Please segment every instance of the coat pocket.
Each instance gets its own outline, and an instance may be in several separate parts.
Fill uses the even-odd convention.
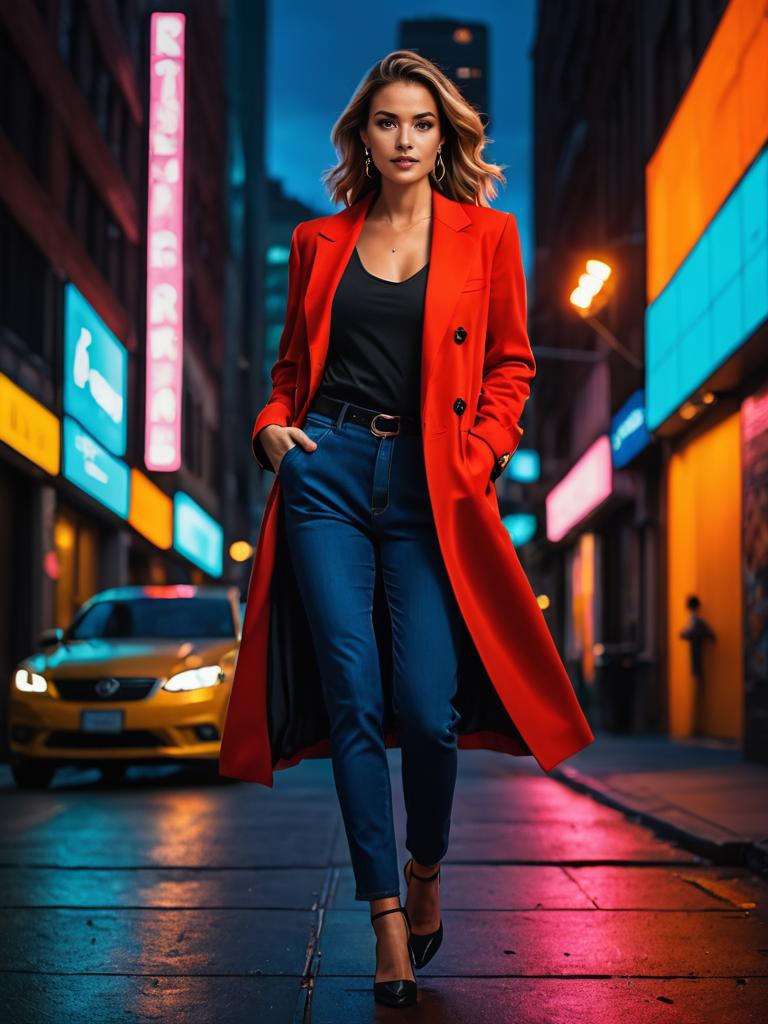
[[[470,470],[471,475],[481,481],[486,489],[492,485],[492,473],[496,464],[494,453],[485,440],[472,432],[471,428],[466,430],[466,453],[465,460]]]

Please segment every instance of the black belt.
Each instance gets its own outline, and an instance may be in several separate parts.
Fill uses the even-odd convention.
[[[375,436],[392,436],[405,433],[410,434],[419,434],[421,430],[420,422],[414,418],[372,411],[363,407],[316,394],[308,411],[337,418],[341,409],[346,404],[346,409],[341,423],[348,421],[367,426]]]

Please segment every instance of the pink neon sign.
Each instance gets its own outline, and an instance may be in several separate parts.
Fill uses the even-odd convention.
[[[148,188],[146,404],[145,421],[145,466],[153,471],[175,471],[181,464],[182,366],[183,348],[183,174],[185,47],[185,16],[180,13],[155,13],[151,15]]]
[[[559,483],[549,493],[546,498],[547,539],[554,542],[559,540],[573,527],[612,493],[612,466],[610,437],[603,434],[593,443]]]

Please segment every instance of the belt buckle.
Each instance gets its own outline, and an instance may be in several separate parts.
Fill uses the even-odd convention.
[[[371,419],[370,428],[371,432],[376,436],[381,437],[395,436],[399,434],[400,430],[399,416],[391,414],[378,413]],[[397,430],[391,431],[380,431],[375,425],[375,420],[382,416],[386,418],[398,420],[397,426]]]

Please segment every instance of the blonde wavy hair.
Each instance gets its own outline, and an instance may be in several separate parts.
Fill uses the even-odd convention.
[[[365,151],[359,130],[367,126],[372,97],[379,88],[398,81],[421,84],[429,90],[436,102],[441,132],[445,138],[441,153],[446,175],[438,182],[430,171],[431,182],[449,199],[487,207],[498,193],[494,181],[506,182],[501,166],[483,161],[482,150],[489,141],[478,113],[437,65],[412,50],[398,50],[392,52],[373,65],[332,129],[331,140],[340,158],[335,166],[323,172],[321,179],[328,189],[333,202],[350,206],[368,192],[380,189],[381,174],[371,161],[372,179],[365,175]]]

